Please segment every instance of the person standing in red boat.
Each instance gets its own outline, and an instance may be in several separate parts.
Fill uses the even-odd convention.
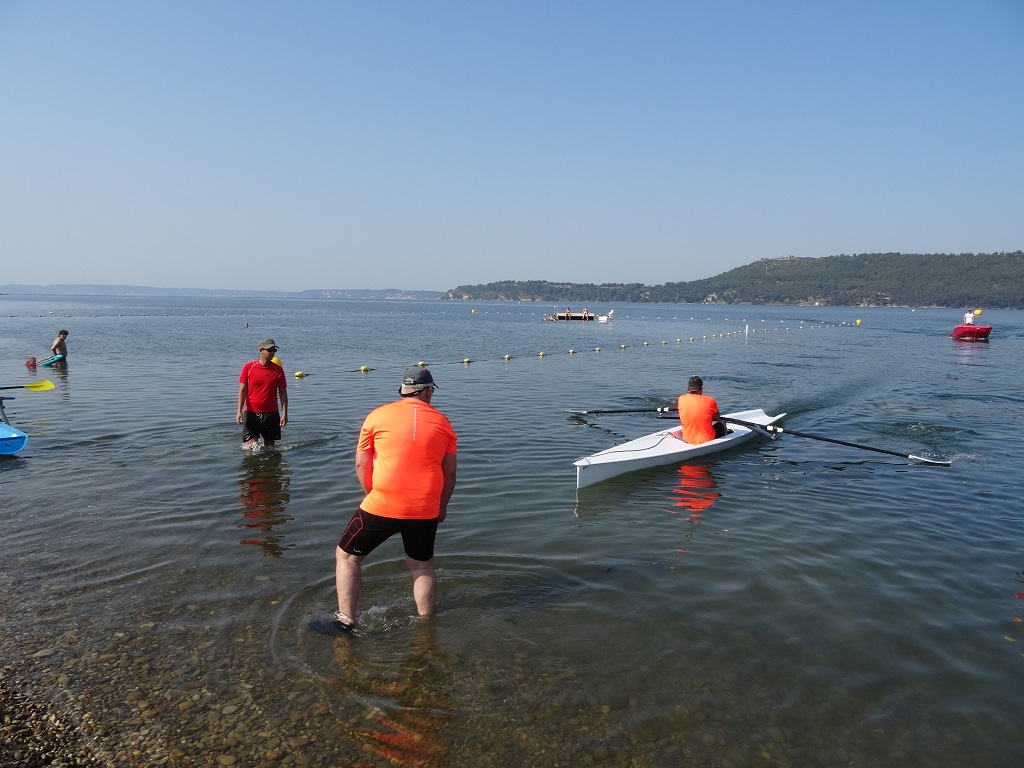
[[[703,381],[699,376],[693,375],[688,380],[687,393],[680,395],[677,402],[677,407],[682,429],[682,437],[688,444],[701,444],[726,435],[726,424],[720,420],[717,402],[712,398],[703,394]]]
[[[969,309],[965,314],[963,320],[963,324],[968,325],[973,325],[975,321],[975,315],[973,309]]]

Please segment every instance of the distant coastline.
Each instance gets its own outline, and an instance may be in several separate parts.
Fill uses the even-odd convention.
[[[486,300],[529,301],[562,304],[662,303],[667,304],[895,307],[974,307],[1024,309],[1024,251],[985,254],[860,254],[810,258],[785,257],[760,260],[707,279],[649,286],[637,283],[576,284],[541,281],[508,281],[479,285],[460,286],[447,293],[452,300]]]
[[[447,292],[389,288],[383,289],[330,289],[308,290],[296,292],[225,289],[173,288],[127,285],[54,284],[48,285],[8,284],[0,286],[0,295],[32,295],[162,297],[268,298],[393,300],[438,300],[447,298]]]
[[[860,254],[810,258],[785,257],[760,260],[710,278],[685,282],[668,282],[653,286],[636,283],[579,283],[543,281],[501,281],[477,285],[462,285],[444,292],[409,289],[313,289],[294,292],[227,289],[169,288],[129,285],[94,285],[72,284],[35,285],[13,284],[0,285],[0,295],[68,295],[315,299],[499,301],[554,303],[634,303],[897,307],[974,307],[1024,309],[1024,251],[984,254]]]

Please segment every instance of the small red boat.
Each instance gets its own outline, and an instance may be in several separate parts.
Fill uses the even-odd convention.
[[[953,329],[952,338],[960,340],[987,340],[992,329],[992,325],[974,325],[960,324]]]

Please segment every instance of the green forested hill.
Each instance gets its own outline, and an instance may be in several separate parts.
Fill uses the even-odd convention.
[[[976,254],[903,254],[898,253],[842,255],[819,258],[791,258],[764,259],[707,279],[650,286],[639,284],[582,284],[539,281],[504,281],[484,285],[460,286],[448,292],[449,299],[520,300],[551,302],[651,302],[668,303],[829,305],[834,306],[915,306],[1024,308],[1024,250],[1010,253]]]

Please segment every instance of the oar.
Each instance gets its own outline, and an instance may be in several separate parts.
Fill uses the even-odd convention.
[[[773,425],[766,426],[728,417],[720,417],[723,421],[761,430],[766,430],[778,434],[789,434],[802,437],[890,455],[934,465],[951,466],[951,461],[932,459],[911,454],[906,454],[856,443],[815,435],[799,432]]]
[[[658,414],[660,418],[663,414],[676,411],[676,407],[666,406],[661,406],[653,408],[624,409],[590,410],[565,409],[566,412],[575,415],[612,414],[639,413],[645,413],[654,412]]]
[[[13,386],[2,386],[0,389],[15,389],[24,388],[30,391],[46,391],[56,388],[52,381],[48,380],[43,380],[43,381]]]

